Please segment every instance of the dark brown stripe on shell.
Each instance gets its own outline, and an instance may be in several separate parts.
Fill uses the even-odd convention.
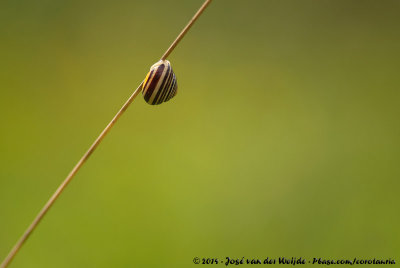
[[[145,102],[149,102],[150,99],[162,75],[163,71],[165,67],[165,64],[160,64],[162,65],[158,66],[156,70],[155,69],[154,77],[151,82],[151,83],[148,88],[149,89],[145,92],[144,99],[147,101]]]
[[[156,95],[152,102],[152,104],[158,104],[163,103],[158,101],[158,100],[161,94],[165,89],[165,86],[168,79],[172,72],[172,69],[170,65],[167,65],[167,70],[162,82]]]

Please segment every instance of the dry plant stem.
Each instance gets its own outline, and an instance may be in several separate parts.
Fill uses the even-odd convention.
[[[101,133],[95,141],[86,152],[65,179],[48,201],[25,232],[15,245],[0,267],[5,268],[11,261],[23,244],[28,238],[38,224],[59,196],[82,166],[94,151],[110,130],[116,122],[129,106],[133,101],[137,95],[141,92],[143,81],[139,86],[133,93],[114,117],[111,121]]]
[[[3,262],[0,266],[0,268],[6,268],[10,263],[24,243],[32,233],[45,215],[63,191],[79,170],[101,142],[116,122],[126,110],[133,101],[137,95],[141,92],[143,83],[143,81],[129,98],[102,132],[88,150],[82,157],[48,201],[27,229],[22,236],[17,242]],[[178,36],[164,54],[161,59],[164,60],[167,58],[187,32],[209,4],[213,0],[206,0],[200,8]]]
[[[167,50],[162,57],[161,60],[165,60],[177,45],[181,39],[182,39],[192,26],[194,23],[203,12],[206,8],[211,2],[211,0],[206,0],[193,17],[181,32],[175,40]]]

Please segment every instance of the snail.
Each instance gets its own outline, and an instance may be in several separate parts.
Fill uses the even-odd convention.
[[[99,145],[106,135],[129,106],[141,91],[147,103],[153,105],[168,101],[177,94],[177,82],[170,63],[166,59],[189,30],[193,24],[199,17],[212,0],[205,0],[203,4],[193,17],[166,51],[159,62],[158,62],[152,66],[144,81],[136,89],[109,123],[82,157],[47,202],[11,250],[3,262],[0,263],[0,268],[6,268],[10,263],[31,234],[36,229],[38,225],[68,184]]]
[[[177,80],[170,63],[168,60],[161,60],[151,66],[150,70],[145,79],[143,83],[142,92],[144,98],[147,103],[151,105],[157,105],[167,101],[174,97],[177,93]]]

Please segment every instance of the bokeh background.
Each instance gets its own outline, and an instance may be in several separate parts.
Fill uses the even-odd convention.
[[[400,74],[400,2],[396,1],[292,0],[245,1],[215,0],[169,58],[177,75],[179,88],[178,96],[168,103],[155,107],[147,105],[141,97],[135,101],[78,174],[14,260],[11,267],[191,267],[193,257],[236,258],[314,257],[331,258],[400,258],[399,206],[400,146]],[[0,154],[0,258],[3,258],[66,175],[163,53],[203,1],[153,1],[3,0],[0,4],[0,109],[1,113]]]

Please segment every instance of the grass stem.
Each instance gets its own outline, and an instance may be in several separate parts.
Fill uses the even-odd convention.
[[[6,268],[10,263],[23,245],[58,198],[66,187],[101,142],[117,121],[141,91],[142,89],[143,81],[141,83],[124,104],[113,118],[78,162],[71,171],[44,206],[17,242],[11,250],[0,266],[0,268]],[[212,0],[206,0],[200,8],[174,41],[164,54],[161,59],[165,60],[175,48],[195,22]]]

